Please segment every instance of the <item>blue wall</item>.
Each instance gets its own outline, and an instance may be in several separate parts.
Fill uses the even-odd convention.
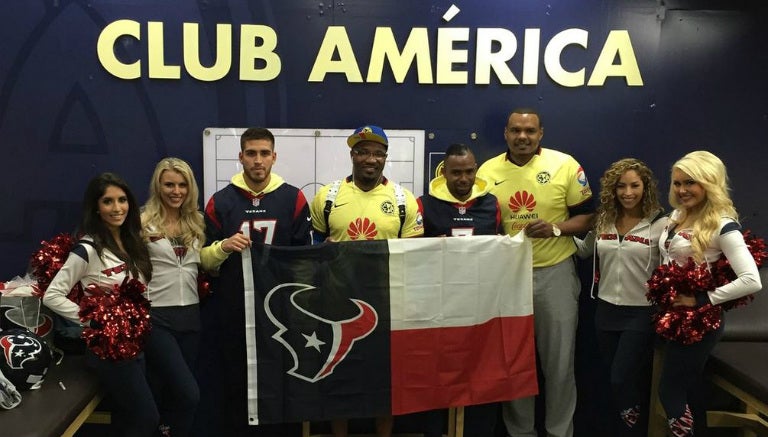
[[[83,186],[92,175],[109,169],[123,175],[143,202],[154,163],[166,154],[188,159],[198,175],[202,174],[201,132],[207,126],[346,127],[372,122],[387,127],[424,129],[435,137],[427,140],[427,151],[439,151],[455,140],[471,144],[482,160],[502,151],[505,115],[514,106],[534,105],[542,109],[545,125],[544,145],[573,153],[583,164],[594,186],[605,167],[619,157],[634,156],[648,161],[666,187],[670,163],[690,150],[705,148],[721,156],[730,168],[736,202],[746,227],[766,235],[768,228],[761,189],[765,184],[761,171],[768,166],[766,143],[768,136],[768,14],[760,2],[709,1],[669,2],[659,9],[656,1],[397,1],[393,0],[301,1],[32,1],[0,3],[5,22],[0,31],[0,151],[4,163],[0,196],[0,280],[23,273],[29,256],[40,240],[75,226]],[[588,78],[609,31],[622,28],[629,32],[645,85],[629,88],[623,78],[609,78],[603,87],[564,87],[551,80],[540,61],[537,85],[502,85],[494,77],[489,85],[473,84],[474,38],[476,28],[506,28],[516,35],[520,48],[509,64],[517,79],[521,79],[524,32],[527,28],[541,29],[541,50],[557,32],[575,27],[589,31],[589,48],[569,47],[562,53],[561,64],[571,72],[585,67]],[[470,52],[468,65],[453,67],[470,72],[468,85],[418,84],[414,66],[400,84],[386,67],[381,83],[348,83],[343,74],[328,74],[323,82],[309,83],[308,76],[328,26],[345,26],[364,79],[376,26],[391,27],[401,47],[414,26],[429,29],[434,70],[436,32],[441,27],[469,27],[470,42],[455,45]],[[182,22],[199,23],[203,63],[212,59],[216,23],[232,23],[235,35],[234,66],[225,78],[212,82],[195,81],[182,69],[180,81],[147,78],[147,24],[150,20],[164,23],[166,64],[182,64]],[[266,82],[238,80],[238,31],[241,24],[264,24],[276,31],[282,70],[276,79]],[[103,27],[119,19],[134,20],[142,25],[142,39],[123,38],[116,45],[117,56],[125,61],[142,60],[142,77],[126,81],[109,74],[96,57],[96,44]],[[440,18],[452,3],[463,10],[448,24]]]

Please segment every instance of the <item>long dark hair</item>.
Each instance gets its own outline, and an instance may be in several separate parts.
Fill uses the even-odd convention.
[[[147,282],[151,279],[152,268],[147,247],[141,237],[140,207],[126,182],[116,174],[106,172],[93,178],[89,183],[83,197],[80,232],[92,236],[97,254],[101,257],[104,247],[108,249],[127,264],[132,274],[138,278],[139,271]],[[104,194],[109,186],[114,186],[123,190],[128,200],[128,211],[125,221],[120,227],[120,237],[126,252],[120,249],[107,226],[99,215],[99,200]]]

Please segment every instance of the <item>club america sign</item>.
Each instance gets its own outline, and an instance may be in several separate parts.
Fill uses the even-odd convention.
[[[373,45],[363,47],[350,38],[345,26],[329,26],[319,44],[311,67],[307,72],[307,82],[323,82],[330,76],[343,76],[348,83],[380,83],[385,70],[389,69],[396,83],[403,83],[409,73],[420,84],[449,85],[472,84],[484,85],[496,81],[505,86],[536,85],[544,77],[563,87],[603,86],[608,78],[620,78],[628,87],[643,86],[643,80],[629,31],[617,29],[596,35],[584,29],[574,28],[563,29],[550,38],[542,38],[541,29],[529,28],[517,33],[505,28],[475,28],[448,27],[434,29],[423,27],[412,28],[406,39],[398,41],[391,27],[372,28]],[[217,24],[213,62],[205,66],[200,58],[200,46],[208,43],[200,38],[200,24],[184,22],[181,28],[183,47],[173,49],[183,52],[183,62],[176,65],[168,62],[164,54],[166,33],[170,31],[162,22],[142,23],[130,20],[118,20],[107,25],[99,35],[97,50],[99,61],[107,72],[121,79],[180,79],[184,73],[200,81],[219,81],[232,72],[242,81],[264,82],[276,79],[280,75],[284,60],[280,58],[278,33],[267,25],[245,24],[235,27],[230,24]],[[568,50],[595,51],[598,46],[599,54],[593,63],[566,68],[561,63],[561,56]],[[146,55],[145,59],[126,59],[126,55],[118,52],[122,38],[130,38],[138,42]],[[512,60],[522,60],[520,71],[512,71]],[[369,56],[367,66],[358,62],[361,52]],[[235,38],[239,38],[239,44],[232,44]],[[310,46],[317,43],[308,40]]]

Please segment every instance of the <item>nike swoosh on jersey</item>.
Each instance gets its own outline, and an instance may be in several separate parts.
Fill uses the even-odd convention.
[[[501,181],[494,181],[494,185],[498,186],[499,185],[505,182],[507,180],[503,180]]]
[[[350,202],[347,202],[339,204],[335,203],[334,206],[333,204],[334,208],[338,208],[345,205],[349,203]]]

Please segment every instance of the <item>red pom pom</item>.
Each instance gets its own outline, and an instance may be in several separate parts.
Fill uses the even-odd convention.
[[[661,307],[671,306],[674,298],[679,294],[691,296],[700,291],[706,291],[712,288],[712,276],[706,263],[698,265],[690,258],[687,263],[681,266],[673,262],[667,265],[661,265],[655,269],[646,284],[648,291],[646,296],[650,302]]]
[[[754,259],[758,268],[760,268],[768,254],[764,240],[751,234],[751,230],[743,231],[744,240],[750,253]],[[737,276],[731,267],[729,261],[722,255],[712,266],[712,273],[715,279],[716,286],[722,286],[736,279]],[[732,309],[747,305],[754,299],[754,295],[750,294],[721,304],[723,310],[728,311]]]
[[[201,271],[198,274],[197,280],[198,286],[198,296],[201,301],[206,298],[211,294],[210,284],[210,280],[209,275]]]
[[[680,306],[674,307],[672,303],[678,294],[693,296],[697,293],[705,293],[715,287],[713,277],[706,263],[697,264],[690,258],[687,263],[682,266],[674,263],[657,267],[647,283],[648,290],[647,299],[660,308],[654,319],[657,333],[664,338],[681,342],[685,344],[691,344],[701,340],[704,334],[720,327],[721,308],[708,304],[698,308]]]
[[[716,330],[720,327],[721,321],[722,309],[715,305],[707,304],[701,307],[671,307],[664,311],[659,311],[654,317],[655,329],[657,333],[664,338],[686,344],[692,344],[701,340],[706,333]]]
[[[660,307],[654,318],[656,332],[664,338],[689,344],[700,341],[706,333],[718,329],[721,324],[723,311],[745,305],[753,299],[753,294],[718,305],[707,304],[699,307],[672,306],[672,302],[679,293],[691,296],[727,284],[737,278],[726,257],[722,256],[710,266],[705,263],[696,265],[692,259],[682,266],[673,263],[657,267],[646,284],[648,289],[646,296],[651,303]],[[751,235],[750,231],[746,231],[743,238],[759,269],[768,254],[764,240]]]
[[[743,233],[746,244],[755,261],[758,268],[762,267],[764,261],[768,256],[768,250],[766,250],[766,244],[763,238],[757,237],[751,234],[751,230],[748,230]]]
[[[43,296],[53,278],[62,267],[75,244],[75,240],[68,234],[61,233],[48,241],[42,241],[40,247],[32,256],[30,260],[31,275],[37,282],[37,290],[40,296]],[[74,302],[78,303],[83,294],[82,288],[78,283],[69,293],[68,298]]]
[[[79,316],[83,322],[94,320],[94,327],[85,328],[82,335],[88,347],[101,359],[109,359],[117,361],[131,359],[138,355],[143,349],[147,335],[151,329],[151,324],[149,310],[151,305],[144,295],[146,289],[145,285],[133,278],[127,278],[120,286],[115,285],[112,290],[106,290],[93,285],[88,287],[89,295],[84,296],[80,304]]]

